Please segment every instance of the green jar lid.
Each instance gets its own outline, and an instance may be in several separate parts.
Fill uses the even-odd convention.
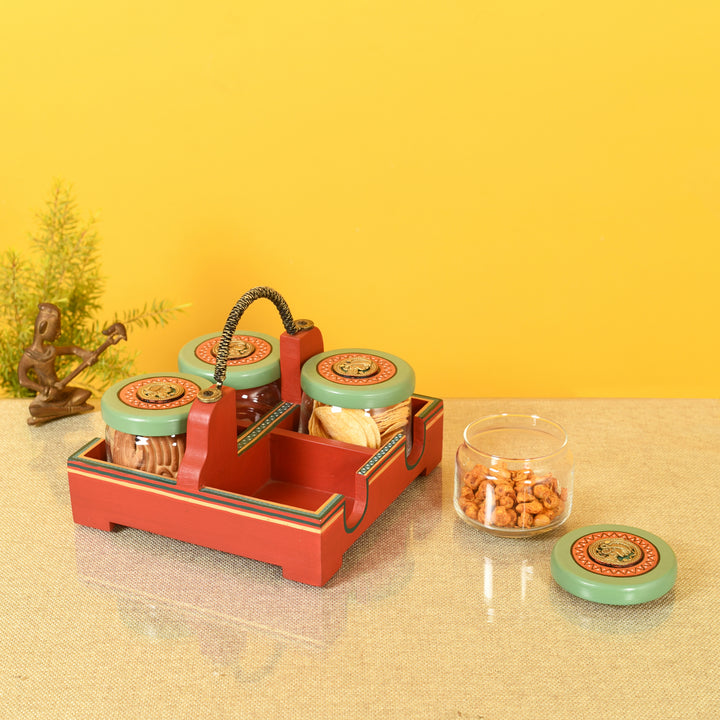
[[[320,403],[353,409],[383,408],[405,401],[413,394],[415,385],[415,373],[405,361],[395,356],[367,349],[350,348],[329,351],[313,356],[303,365],[301,373],[301,386],[303,391]]]
[[[170,373],[166,374],[144,374],[118,382],[104,393],[101,400],[101,414],[106,424],[118,431],[134,435],[154,437],[185,433],[187,428],[187,418],[193,402],[199,393],[207,384],[203,378],[185,373]]]
[[[260,387],[276,381],[280,376],[280,363],[279,340],[271,336],[256,332],[235,331],[228,356],[226,375],[224,384],[237,390]],[[186,344],[180,351],[178,358],[178,366],[181,372],[194,374],[214,382],[216,355],[222,337],[221,333],[216,332],[201,336]]]
[[[619,525],[593,525],[575,530],[563,536],[554,546],[551,557],[551,573],[558,584],[573,595],[598,603],[614,605],[634,605],[654,600],[666,594],[674,585],[677,574],[677,561],[674,553],[667,543],[658,537],[641,529]]]

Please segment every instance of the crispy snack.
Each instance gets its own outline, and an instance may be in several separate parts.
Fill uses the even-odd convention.
[[[376,449],[382,446],[398,432],[406,428],[409,422],[411,408],[410,399],[387,408],[369,410],[369,414],[365,410],[333,408],[313,400],[313,409],[308,422],[308,433],[313,436],[338,440]]]
[[[324,437],[376,449],[380,447],[380,434],[377,426],[373,419],[362,410],[354,409],[341,409],[337,410],[329,406],[319,405],[315,409],[308,424],[308,432],[313,435]]]
[[[324,429],[322,425],[318,420],[314,410],[308,421],[308,433],[313,436],[327,439],[329,436]]]
[[[407,400],[387,408],[370,410],[370,414],[376,423],[381,435],[381,445],[388,441],[398,432],[406,428],[409,422],[411,410],[411,400]]]

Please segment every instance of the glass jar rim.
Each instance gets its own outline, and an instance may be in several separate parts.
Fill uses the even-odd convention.
[[[564,428],[557,422],[536,414],[510,413],[496,413],[478,418],[467,425],[463,432],[463,440],[466,446],[481,455],[494,460],[519,462],[520,461],[537,461],[550,459],[566,450],[568,445],[568,436]],[[492,421],[533,421],[528,427],[521,427],[510,425],[506,426],[506,429],[526,430],[539,429],[539,424],[555,431],[554,437],[561,444],[551,452],[533,455],[526,455],[522,457],[511,457],[495,454],[482,449],[475,443],[470,440],[469,436],[472,429],[482,424],[488,424]]]

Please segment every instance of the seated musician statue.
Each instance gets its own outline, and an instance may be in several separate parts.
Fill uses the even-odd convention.
[[[39,303],[35,325],[33,343],[25,349],[18,366],[18,378],[21,385],[37,393],[35,399],[30,402],[28,424],[35,425],[71,415],[75,415],[93,410],[93,406],[87,402],[92,394],[90,390],[71,386],[67,384],[83,370],[96,362],[101,352],[121,339],[126,339],[125,327],[119,322],[102,332],[110,338],[94,352],[72,345],[54,347],[53,343],[61,334],[61,316],[60,309],[52,303]],[[57,356],[70,354],[78,356],[82,361],[73,371],[63,378],[58,378],[55,366]]]

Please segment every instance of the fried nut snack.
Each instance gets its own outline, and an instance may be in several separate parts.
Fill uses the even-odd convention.
[[[410,414],[410,399],[390,407],[366,411],[359,409],[336,408],[314,401],[313,410],[308,421],[308,434],[318,437],[333,439],[374,449],[378,449],[408,425]]]
[[[461,509],[468,517],[491,527],[524,529],[547,526],[564,513],[568,494],[567,488],[560,488],[557,479],[549,473],[538,477],[532,469],[509,470],[505,464],[489,467],[479,464],[464,474],[458,500]]]

